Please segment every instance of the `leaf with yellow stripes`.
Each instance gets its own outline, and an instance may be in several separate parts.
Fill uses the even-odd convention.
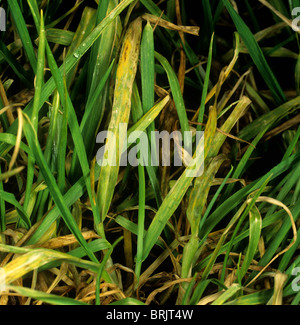
[[[139,52],[142,26],[141,19],[138,18],[130,24],[124,38],[119,63],[117,69],[111,120],[109,124],[103,159],[105,159],[105,164],[102,164],[99,179],[97,191],[97,198],[99,206],[101,222],[103,222],[109,209],[117,180],[121,155],[124,142],[126,138],[127,127],[119,128],[121,122],[124,125],[128,124],[130,114],[132,89],[136,73],[139,56]]]

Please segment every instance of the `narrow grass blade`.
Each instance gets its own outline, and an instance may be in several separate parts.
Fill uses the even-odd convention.
[[[135,273],[138,283],[139,279],[142,265],[143,247],[144,233],[145,215],[146,189],[145,174],[145,170],[143,164],[139,163],[138,168],[139,189],[138,192],[138,226],[137,245],[136,262],[135,269]],[[133,122],[136,123],[141,118],[143,113],[141,107],[138,105],[132,105],[132,114]],[[140,159],[141,151],[139,151],[136,158]],[[134,91],[132,92],[137,91],[136,86]],[[146,158],[142,157],[143,161]],[[141,140],[136,140],[139,141]]]
[[[37,61],[34,50],[32,42],[23,16],[18,2],[16,1],[18,0],[8,0],[8,3],[10,7],[12,16],[13,16],[14,22],[16,25],[20,38],[22,41],[23,47],[34,73],[35,74],[36,74],[37,68]]]
[[[46,25],[46,28],[50,28],[54,27],[60,23],[64,19],[70,15],[80,6],[83,1],[79,1],[81,2],[77,2],[74,6],[72,6],[70,10],[69,10],[63,14],[58,18],[52,21]]]
[[[66,166],[67,147],[68,129],[68,114],[69,116],[68,108],[67,104],[64,108],[63,114],[59,114],[58,118],[58,122],[57,126],[58,126],[57,132],[55,136],[54,148],[53,152],[56,148],[55,147],[56,144],[58,146],[57,155],[57,161],[56,159],[57,164],[56,169],[57,167],[57,181],[58,187],[63,195],[65,191],[66,171],[65,172]],[[67,87],[66,80],[64,81],[65,94],[67,94]],[[64,100],[67,101],[67,98]]]
[[[145,25],[142,36],[141,45],[141,75],[142,97],[142,103],[144,114],[152,107],[154,106],[154,92],[155,78],[154,55],[154,39],[153,30],[149,22]],[[149,139],[151,139],[150,133],[155,130],[155,124],[153,121],[148,128],[149,134]],[[154,149],[154,153],[156,153],[155,146]],[[152,147],[155,143],[151,143]],[[156,156],[154,159],[156,160]]]
[[[1,173],[1,170],[0,173],[0,182],[2,182],[11,177],[20,173],[24,168],[24,166],[20,166],[22,167],[18,167],[14,169],[4,173]]]
[[[133,143],[143,131],[144,132],[148,126],[152,123],[166,105],[170,99],[170,98],[168,95],[156,104],[141,117],[133,126],[129,128],[127,135],[128,139],[130,136]],[[130,145],[128,141],[127,146],[126,150]],[[130,135],[134,134],[134,136]]]
[[[90,96],[87,101],[85,112],[80,125],[80,129],[81,129],[83,134],[87,134],[83,131],[88,128],[86,127],[90,124],[86,122],[93,118],[93,116],[92,111],[96,104],[107,81],[113,68],[114,63],[113,59],[110,65],[107,70],[102,77],[94,90],[93,96]]]
[[[54,28],[49,28],[51,29],[47,29],[47,38],[48,42],[65,46],[70,46],[74,36],[74,32],[71,31]]]
[[[33,101],[33,108],[31,118],[32,123],[35,130],[37,131],[38,125],[38,115],[39,105],[44,79],[45,57],[45,31],[43,15],[43,11],[41,11],[40,20],[39,40],[38,53],[37,69],[36,78],[35,91]]]
[[[37,31],[38,30],[40,29],[39,22],[39,9],[37,1],[33,0],[27,0],[28,5],[30,9]],[[47,13],[46,14],[47,16]]]
[[[148,125],[148,122],[152,121],[157,117],[159,113],[163,108],[166,103],[167,105],[167,99],[170,100],[168,95],[166,99],[165,97],[165,102],[161,101],[147,112],[138,122],[129,129],[127,133],[127,137],[131,135],[131,139],[132,137],[133,131],[138,131],[138,129],[142,130],[143,129],[145,130],[150,123]],[[154,192],[156,202],[158,207],[161,205],[162,199],[159,182],[157,175],[155,170],[151,164],[151,153],[149,148],[148,153],[148,157],[149,161],[146,167],[147,172]],[[136,83],[134,83],[132,97],[132,116],[137,115],[137,117],[143,114],[142,104],[140,98],[138,90]],[[151,111],[157,109],[157,113],[151,114],[150,120],[145,118],[146,116],[150,116]],[[129,145],[129,141],[127,141],[128,147]],[[149,121],[145,124],[146,120],[148,120]],[[156,107],[156,109],[153,108]],[[142,122],[145,119],[143,123]]]
[[[89,7],[85,7],[82,14],[81,18],[75,33],[69,48],[68,49],[67,56],[71,55],[76,49],[81,44],[85,42],[85,40],[92,31],[95,25],[95,11],[94,9]],[[67,83],[68,89],[74,77],[78,66],[78,64],[71,69],[71,70],[66,77],[67,81]]]
[[[214,305],[223,305],[225,302],[231,298],[236,294],[242,289],[239,284],[234,283],[220,296],[211,304]]]
[[[6,133],[0,133],[0,141],[1,143],[5,143],[11,146],[14,146],[16,143],[16,136],[12,134]],[[31,155],[31,151],[29,147],[23,142],[21,140],[20,145],[20,149],[27,153],[29,155]],[[4,152],[3,155],[4,155],[8,152]]]
[[[139,199],[138,220],[138,229],[137,246],[136,261],[135,272],[137,279],[138,282],[139,280],[142,265],[143,251],[144,234],[145,216],[145,186],[146,188],[145,179],[145,175],[144,166],[140,165],[138,166],[139,188]]]
[[[41,10],[41,21],[39,33],[39,44],[38,51],[37,68],[37,72],[35,86],[35,90],[33,102],[33,109],[31,119],[34,130],[38,133],[38,113],[41,94],[42,88],[44,81],[45,56],[45,32],[43,14]],[[26,185],[24,203],[23,205],[26,211],[29,203],[34,176],[34,164],[35,162],[33,157],[29,155],[28,159],[27,174],[27,180]]]
[[[205,77],[204,83],[203,87],[202,92],[201,102],[199,110],[198,121],[199,123],[203,123],[204,112],[205,108],[206,98],[208,90],[210,73],[212,60],[213,43],[214,39],[214,33],[211,38],[211,40],[209,50],[208,59]],[[196,127],[198,131],[201,131],[201,127],[200,125]]]
[[[176,108],[181,128],[182,133],[185,131],[190,131],[187,115],[179,83],[176,75],[174,71],[169,63],[167,59],[160,54],[156,52],[155,53],[155,58],[158,60],[165,70],[168,78],[172,94]],[[185,144],[186,151],[187,150],[189,150],[192,146],[192,144],[189,139],[190,138],[186,138],[188,139]]]
[[[240,278],[244,277],[252,261],[257,250],[258,244],[260,237],[262,226],[262,220],[260,212],[256,206],[254,205],[250,211],[249,212],[249,243],[247,251],[240,271]]]
[[[44,303],[55,305],[88,305],[87,303],[81,302],[72,298],[65,297],[52,294],[48,294],[41,291],[31,289],[24,287],[8,285],[7,289],[17,293],[25,297],[29,297],[36,300],[46,302]]]
[[[151,26],[149,22],[148,22],[143,30],[143,34],[141,44],[141,72],[142,94],[142,99],[144,114],[154,105],[154,40],[153,31]],[[154,124],[152,124],[151,130],[154,129]]]
[[[137,19],[129,26],[124,39],[121,53],[116,75],[116,82],[114,94],[114,99],[112,111],[112,115],[108,129],[109,133],[106,142],[104,154],[104,159],[108,159],[106,165],[102,165],[99,178],[97,192],[97,198],[99,206],[101,223],[103,222],[109,209],[116,183],[118,174],[120,159],[120,153],[122,152],[124,141],[126,134],[126,129],[120,131],[119,127],[120,123],[128,124],[130,111],[131,103],[131,94],[137,68],[139,50],[141,33],[141,20]]]
[[[155,3],[151,0],[141,0],[141,2],[150,13],[154,15],[160,17],[160,15],[163,19],[168,20],[168,18]]]
[[[110,25],[96,41],[93,45],[91,49],[89,60],[88,75],[88,83],[87,87],[88,93],[88,102],[93,97],[95,97],[93,93],[99,81],[102,77],[105,72],[105,69],[108,67],[110,58],[111,58],[114,39],[114,35],[116,30],[116,20],[115,23]],[[99,24],[112,9],[117,6],[116,0],[110,1],[105,0],[99,3],[96,15],[96,24]]]

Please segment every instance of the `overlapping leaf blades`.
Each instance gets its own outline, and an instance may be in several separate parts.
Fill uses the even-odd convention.
[[[97,11],[79,3],[59,16],[54,5],[47,1],[28,0],[26,5],[17,1],[9,0],[8,4],[12,19],[10,38],[3,37],[0,43],[0,62],[7,62],[11,68],[9,75],[4,68],[4,92],[9,92],[19,81],[29,87],[35,86],[34,100],[23,109],[24,122],[11,113],[6,116],[7,106],[0,114],[1,129],[0,138],[1,169],[0,182],[0,262],[6,273],[6,289],[19,294],[20,304],[24,303],[22,296],[52,304],[81,304],[90,303],[137,304],[149,303],[155,298],[162,303],[176,299],[179,304],[264,304],[299,303],[299,296],[292,290],[293,270],[300,262],[296,254],[299,243],[296,226],[300,210],[298,173],[300,157],[298,152],[299,126],[296,130],[293,117],[299,107],[299,63],[297,36],[283,28],[285,24],[280,22],[299,1],[291,1],[289,8],[274,0],[271,6],[261,1],[274,17],[276,24],[261,31],[254,9],[245,1],[249,14],[245,20],[242,4],[226,1],[203,1],[203,7],[206,17],[201,24],[201,47],[190,43],[182,32],[199,29],[180,26],[189,23],[187,2],[172,1],[158,3],[151,0],[133,1],[99,1]],[[151,144],[151,130],[163,131],[172,113],[172,124],[168,128],[184,131],[206,130],[201,143],[195,146],[195,137],[185,140],[186,149],[193,149],[194,157],[204,168],[204,174],[190,177],[190,167],[167,166],[164,170],[157,166],[145,165],[120,167],[120,156],[133,145],[146,130],[146,142]],[[256,178],[259,154],[264,157],[269,137],[278,136],[278,162],[270,163],[268,171]],[[284,59],[295,60],[295,74],[291,76],[296,90],[286,89],[285,81],[274,70],[267,56],[276,57],[284,67]],[[57,276],[45,292],[22,287],[21,278],[30,277],[33,289],[41,272],[50,275],[54,271]],[[98,166],[95,155],[96,135],[100,131],[109,131],[104,148],[106,165]],[[77,294],[76,299],[49,294],[56,285],[59,291],[66,287]],[[220,41],[218,24],[228,20],[232,33]],[[15,167],[10,150],[16,145],[20,149]],[[79,10],[81,15],[73,31],[67,29]],[[158,289],[151,289],[152,277],[164,281]],[[96,232],[87,238],[84,226],[95,227]],[[72,244],[61,244],[66,232],[72,237]],[[7,303],[11,299],[4,293],[0,298],[0,303]],[[8,103],[1,89],[1,109]],[[228,55],[220,56],[219,47],[228,49]],[[263,78],[257,77],[249,67],[254,66]],[[166,266],[173,272],[156,273]],[[268,90],[261,89],[262,78],[268,86]],[[15,184],[5,183],[6,178],[16,179]],[[233,33],[235,37],[235,50],[231,46]],[[224,68],[220,70],[215,62],[223,63]],[[60,288],[59,281],[65,281],[66,285]],[[58,27],[68,19],[64,29]],[[256,284],[270,289],[262,291]],[[255,167],[254,172],[249,167],[253,162]],[[119,129],[123,122],[127,128]],[[54,2],[60,7],[63,1]],[[193,88],[193,98],[188,97]],[[65,53],[62,46],[69,46]],[[11,285],[18,279],[19,285]]]

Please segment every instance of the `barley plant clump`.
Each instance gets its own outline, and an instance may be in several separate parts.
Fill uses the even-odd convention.
[[[54,0],[7,0],[0,3],[0,305],[148,305],[152,306],[241,305],[298,305],[300,301],[300,267],[298,230],[300,222],[300,155],[299,148],[300,126],[300,50],[299,41],[300,1],[259,0],[255,1],[204,0],[200,1],[168,0]],[[117,314],[108,314],[110,318],[121,319]]]

